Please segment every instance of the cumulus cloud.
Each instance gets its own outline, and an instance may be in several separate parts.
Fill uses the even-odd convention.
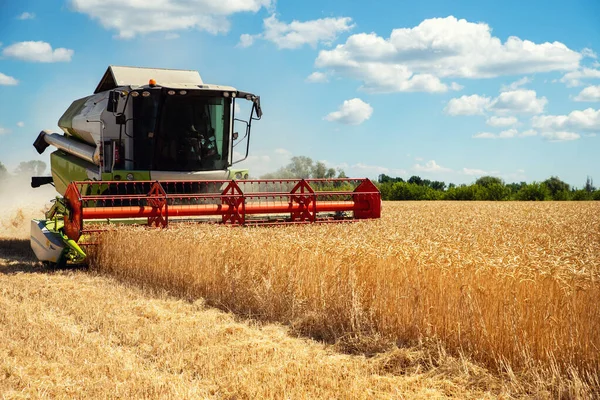
[[[16,85],[18,84],[18,80],[13,77],[0,73],[0,85]]]
[[[58,48],[53,50],[49,43],[41,41],[26,41],[13,44],[4,48],[3,53],[4,56],[18,59],[26,61],[50,63],[57,62],[70,62],[74,52],[73,50],[64,48]]]
[[[269,8],[272,4],[273,0],[245,0],[225,1],[203,0],[154,0],[150,1],[130,0],[70,0],[71,7],[75,10],[99,21],[104,28],[117,31],[119,38],[127,39],[143,34],[191,29],[196,29],[215,34],[227,32],[230,27],[228,17],[236,13],[249,12],[258,12],[262,7]]]
[[[532,79],[528,77],[524,77],[507,85],[503,85],[501,88],[501,91],[510,91],[518,89],[520,87],[532,82]]]
[[[459,98],[454,98],[450,100],[444,109],[444,112],[451,116],[464,115],[483,115],[491,103],[491,98],[481,96],[474,94],[476,95],[464,95]]]
[[[237,46],[239,47],[246,48],[252,46],[255,40],[255,36],[248,34],[243,34],[240,36],[240,40]]]
[[[332,112],[325,116],[324,119],[331,122],[337,122],[349,125],[358,125],[369,119],[373,113],[373,109],[369,104],[358,98],[354,98],[349,100],[344,101],[337,111]]]
[[[583,89],[574,99],[575,101],[584,102],[600,102],[600,85],[595,86],[590,86]]]
[[[576,110],[567,115],[548,115],[536,116],[532,118],[532,126],[543,132],[568,132],[577,131],[600,132],[600,109],[595,111],[592,107],[584,110]]]
[[[543,132],[541,135],[543,138],[549,141],[554,142],[570,141],[579,139],[581,137],[578,133],[562,131],[557,131],[559,132]]]
[[[0,135],[2,135],[7,134],[11,132],[10,130],[1,126],[0,127]]]
[[[422,165],[418,163],[414,165],[413,165],[412,169],[415,171],[422,172],[451,172],[452,170],[450,169],[437,164],[435,160],[429,160],[423,165]]]
[[[484,171],[486,170],[479,169],[463,168],[461,172],[463,174],[471,176],[479,176],[490,175],[490,172]]]
[[[17,19],[22,20],[27,20],[36,18],[34,13],[24,12],[18,16]]]
[[[600,69],[587,68],[586,67],[573,71],[567,73],[561,77],[560,82],[565,83],[567,87],[574,87],[583,85],[582,80],[593,79],[600,79]]]
[[[504,139],[528,137],[537,135],[537,132],[534,130],[527,130],[523,132],[520,132],[516,129],[513,128],[502,131],[499,133],[484,132],[478,133],[472,136],[473,138],[478,139]]]
[[[501,92],[495,99],[478,95],[464,95],[458,98],[454,98],[450,100],[444,109],[445,113],[452,116],[463,115],[484,115],[486,111],[490,111],[501,114],[518,113],[524,113],[537,114],[542,113],[548,100],[544,97],[538,97],[534,90],[517,89],[517,90]],[[493,121],[509,121],[497,119]]]
[[[440,79],[459,78],[490,78],[499,76],[554,71],[571,71],[577,69],[583,56],[560,42],[537,43],[511,36],[503,43],[499,38],[492,36],[491,27],[484,23],[475,23],[449,16],[445,18],[426,19],[416,27],[394,29],[387,39],[374,33],[362,33],[351,35],[345,42],[330,50],[322,50],[315,61],[316,67],[327,68],[336,73],[363,81],[363,89],[378,92],[415,91],[443,92],[451,88]]]
[[[518,121],[517,117],[512,116],[506,117],[502,117],[492,116],[486,120],[486,124],[495,127],[505,127],[515,125]]]
[[[312,73],[307,77],[305,81],[311,83],[327,83],[329,80],[328,75],[322,72],[317,71]]]
[[[24,122],[20,121],[16,123],[16,125],[21,128],[25,126]]]
[[[337,38],[339,34],[351,30],[354,26],[350,17],[326,18],[306,21],[294,21],[287,23],[278,20],[277,16],[274,14],[263,20],[264,29],[263,33],[254,35],[244,34],[240,37],[239,47],[247,47],[253,44],[256,39],[263,39],[272,42],[280,49],[295,49],[307,44],[314,48],[320,43],[330,44]]]
[[[585,57],[595,59],[597,59],[597,55],[592,49],[588,48],[584,48],[581,52],[582,56]]]
[[[538,114],[543,112],[548,100],[544,97],[538,98],[536,92],[533,90],[518,89],[518,90],[503,92],[490,104],[490,110],[502,113],[523,113]]]
[[[473,134],[473,138],[480,139],[493,139],[497,138],[497,135],[493,133],[487,132],[481,132],[474,135]]]

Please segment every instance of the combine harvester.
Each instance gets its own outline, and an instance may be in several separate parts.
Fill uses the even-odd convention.
[[[32,188],[52,183],[59,194],[44,220],[33,220],[31,227],[31,246],[39,260],[53,264],[78,263],[85,259],[85,246],[91,244],[90,238],[109,223],[144,223],[150,226],[166,227],[172,221],[204,221],[235,225],[334,222],[380,217],[381,202],[380,193],[369,179],[306,179],[248,180],[248,171],[230,168],[235,164],[247,159],[252,123],[262,117],[260,97],[228,86],[205,84],[197,71],[109,66],[93,95],[74,101],[57,123],[64,134],[42,131],[33,144],[40,155],[50,144],[58,149],[50,154],[52,177],[32,177]],[[252,104],[248,120],[239,119],[236,114],[236,102],[247,101]],[[246,150],[234,160],[234,148],[241,144]],[[242,137],[234,130],[234,123],[244,130]]]

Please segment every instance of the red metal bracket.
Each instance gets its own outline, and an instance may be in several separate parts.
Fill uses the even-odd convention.
[[[227,224],[226,223],[244,225],[245,223],[245,200],[244,195],[241,189],[238,185],[235,180],[231,180],[222,192],[222,206],[226,206],[222,212],[222,223]]]
[[[165,227],[168,225],[168,212],[167,195],[162,186],[158,181],[155,181],[152,186],[147,196],[147,204],[151,207],[153,212],[151,216],[148,217],[148,226]]]
[[[299,208],[295,211],[291,211],[291,221],[308,221],[315,222],[316,218],[316,199],[315,192],[305,179],[301,179],[290,192],[290,206],[292,207],[294,203],[299,205]]]

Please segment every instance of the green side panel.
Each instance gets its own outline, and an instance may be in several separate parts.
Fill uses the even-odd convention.
[[[89,167],[98,168],[97,166],[74,156],[68,154],[60,150],[57,150],[50,154],[51,171],[56,191],[62,195],[64,194],[68,185],[73,181],[81,181],[88,180],[87,170]]]
[[[138,181],[147,181],[151,179],[150,175],[150,171],[138,171],[115,170],[111,173],[102,173],[102,181],[123,180],[127,180],[127,174],[133,174],[133,180]]]
[[[74,117],[80,114],[81,111],[84,107],[88,99],[93,96],[89,96],[74,101],[71,105],[61,117],[58,122],[58,126],[67,131],[71,135],[83,140],[77,133],[73,128],[72,123]]]

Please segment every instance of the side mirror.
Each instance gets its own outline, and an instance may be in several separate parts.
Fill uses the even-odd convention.
[[[239,136],[238,132],[233,132],[232,137],[233,140],[237,140]]]
[[[112,112],[114,113],[117,109],[119,97],[120,93],[114,90],[109,92],[108,102],[107,104],[106,111],[108,112]]]
[[[262,111],[260,103],[260,96],[256,96],[255,100],[254,98],[254,103],[253,107],[256,113],[257,118],[260,119],[262,116]]]

